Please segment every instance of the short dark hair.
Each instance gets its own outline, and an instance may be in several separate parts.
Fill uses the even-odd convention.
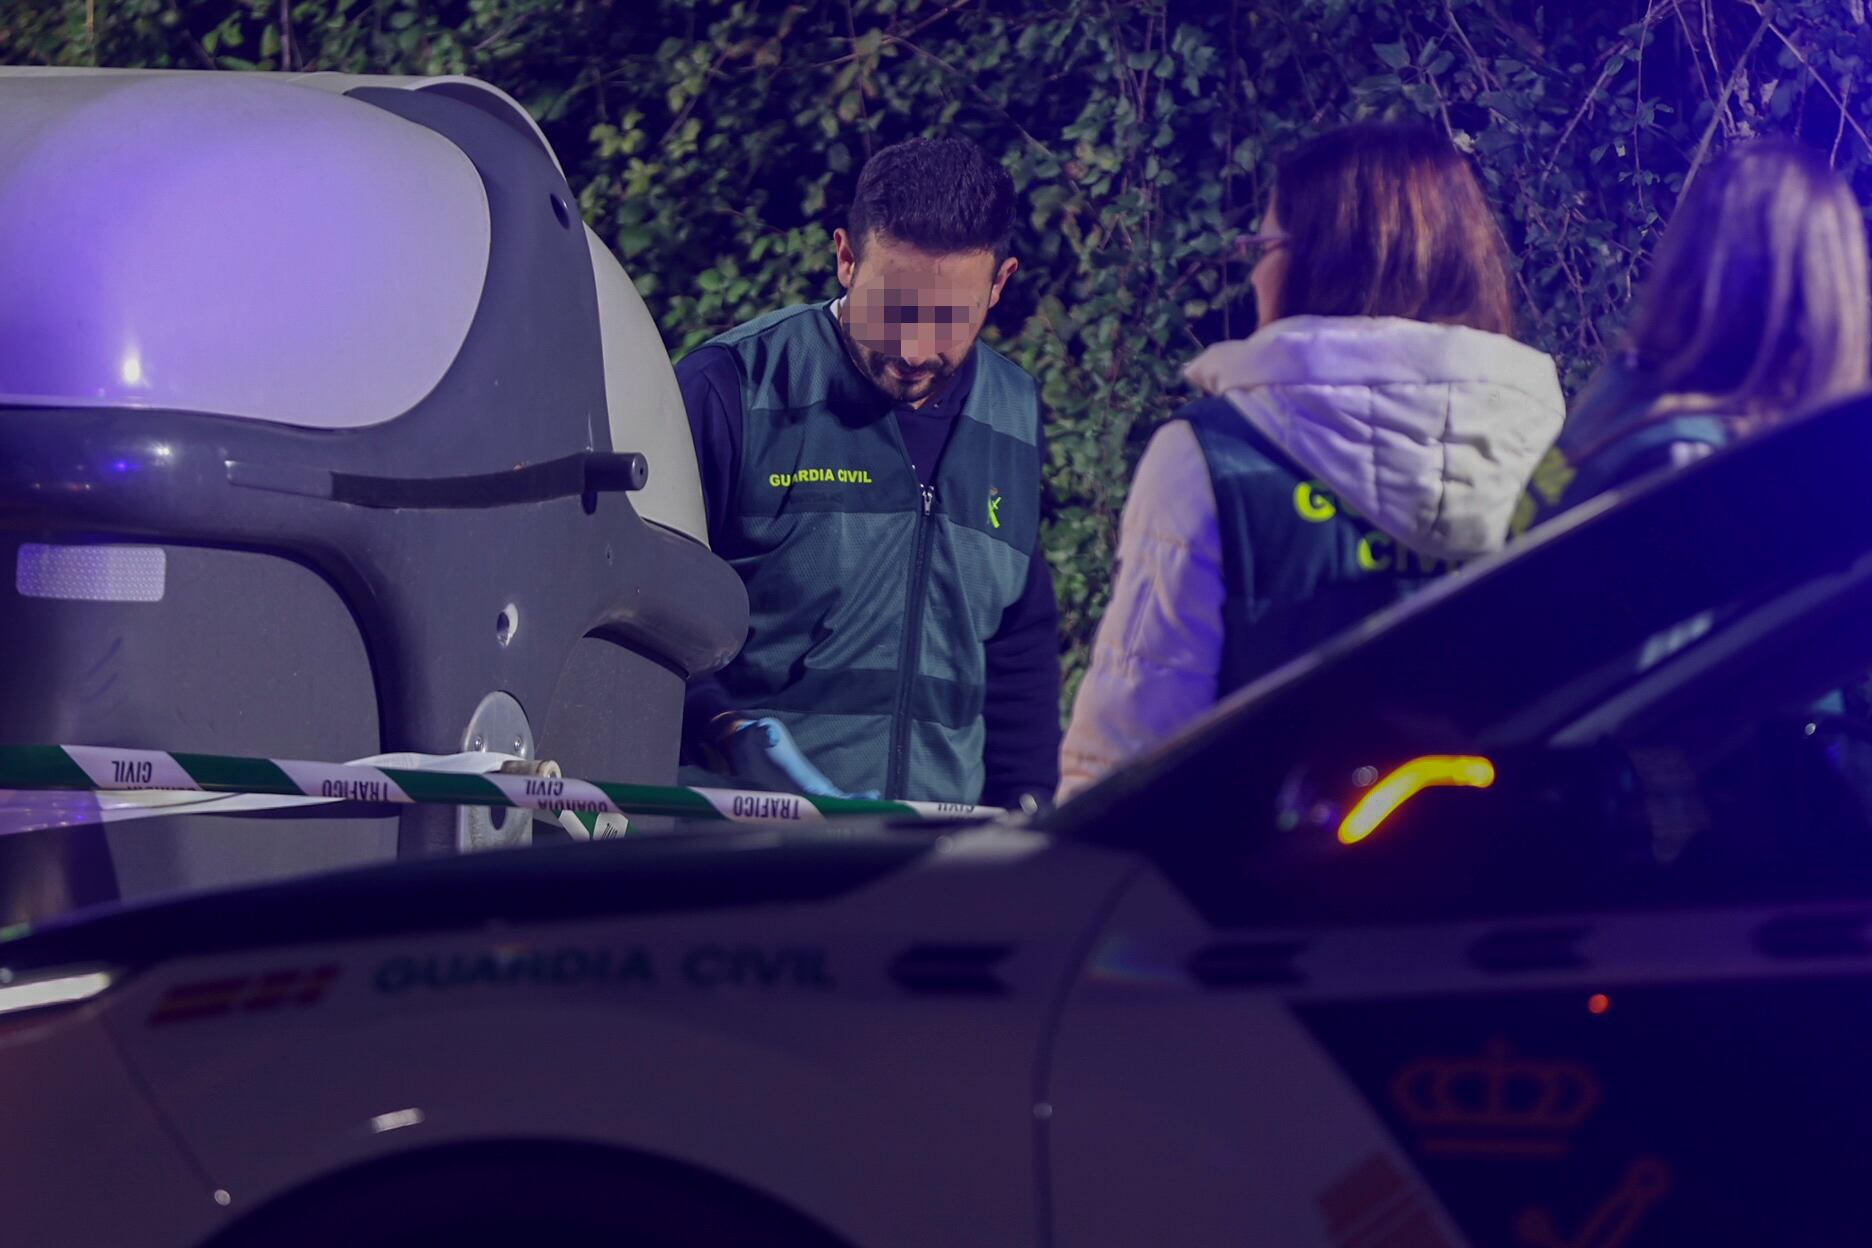
[[[1273,196],[1279,228],[1289,237],[1289,261],[1277,300],[1278,315],[1387,316],[1459,324],[1503,335],[1515,330],[1507,252],[1483,189],[1466,159],[1443,135],[1419,124],[1364,122],[1321,134],[1278,161]]]
[[[861,255],[864,242],[873,231],[936,255],[990,249],[998,265],[1007,258],[1013,225],[1015,196],[1011,175],[975,143],[964,138],[916,138],[881,149],[865,163],[848,219],[853,248]]]

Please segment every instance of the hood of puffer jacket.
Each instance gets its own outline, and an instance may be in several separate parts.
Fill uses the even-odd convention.
[[[1248,338],[1212,346],[1185,368],[1187,377],[1208,394],[1225,395],[1255,428],[1333,490],[1348,507],[1404,545],[1428,556],[1463,561],[1503,545],[1513,511],[1540,459],[1559,433],[1566,409],[1554,362],[1548,355],[1510,338],[1470,328],[1393,318],[1302,316],[1277,320]]]

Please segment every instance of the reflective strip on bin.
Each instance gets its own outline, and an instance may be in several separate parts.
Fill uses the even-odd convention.
[[[166,588],[166,551],[157,546],[104,545],[67,546],[25,542],[17,549],[15,589],[23,597],[72,601],[152,603],[162,601]]]

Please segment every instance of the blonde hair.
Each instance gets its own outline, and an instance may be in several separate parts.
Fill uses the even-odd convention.
[[[1696,409],[1718,413],[1746,428],[1773,423],[1793,410],[1865,387],[1872,367],[1872,292],[1869,288],[1866,223],[1847,183],[1809,148],[1786,140],[1759,140],[1737,148],[1691,183],[1672,218],[1628,336],[1628,358],[1645,390],[1656,398],[1655,414]]]

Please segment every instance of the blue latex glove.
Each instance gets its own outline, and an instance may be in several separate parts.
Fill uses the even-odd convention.
[[[876,800],[877,792],[848,793],[838,787],[807,759],[782,723],[771,717],[737,722],[718,742],[731,774],[741,781],[763,790],[800,793],[806,796]]]

